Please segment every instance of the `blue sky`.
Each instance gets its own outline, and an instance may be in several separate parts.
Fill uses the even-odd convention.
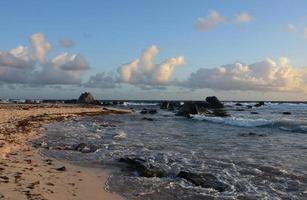
[[[119,66],[141,56],[141,51],[153,45],[157,46],[160,50],[157,56],[157,63],[171,57],[184,56],[186,64],[176,69],[171,78],[183,80],[189,77],[190,73],[195,72],[200,68],[213,68],[239,61],[243,63],[250,64],[265,60],[267,58],[277,59],[281,57],[288,57],[294,67],[307,66],[307,41],[304,37],[304,29],[307,25],[307,2],[302,0],[292,1],[259,1],[229,1],[223,0],[219,1],[189,0],[181,1],[169,0],[143,1],[139,0],[125,1],[55,1],[5,1],[1,3],[0,22],[1,27],[0,51],[8,51],[19,45],[29,46],[28,37],[35,33],[43,33],[46,38],[52,45],[53,51],[48,54],[50,58],[62,52],[75,53],[81,54],[89,64],[91,69],[82,77],[82,81],[86,81],[90,76],[100,72],[116,72]],[[216,26],[211,31],[200,31],[195,28],[196,20],[200,17],[206,17],[211,10],[215,10],[223,16],[227,17],[227,22]],[[134,88],[132,97],[129,92],[125,92],[130,86],[124,86],[114,89],[125,98],[142,97],[141,93],[155,99],[155,91],[141,91],[142,89]],[[11,91],[6,95],[11,97],[35,95],[42,98],[50,96],[43,92],[39,94],[29,88],[23,93],[18,87],[15,91]],[[205,85],[198,93],[194,91],[190,93],[194,99],[213,92],[221,93],[224,98],[235,99],[230,94],[224,95],[225,91],[208,91]],[[247,12],[252,18],[250,22],[239,24],[235,23],[235,17],[242,12]],[[64,50],[57,41],[61,38],[68,38],[74,41],[74,47]],[[108,98],[112,98],[112,90],[101,88],[96,88],[92,91],[102,98],[103,94],[109,94]],[[173,93],[164,88],[161,92],[166,94],[160,98],[181,98],[178,94],[166,95]],[[251,91],[239,91],[242,99],[246,99]],[[296,30],[292,33],[287,30],[287,24],[293,24]],[[73,97],[74,93],[63,92],[65,98]],[[263,95],[258,98],[275,98],[270,96]],[[77,93],[84,89],[75,89]],[[56,91],[50,90],[49,94]],[[185,93],[190,91],[184,89]],[[258,94],[258,90],[253,94]],[[289,94],[289,99],[293,96]]]

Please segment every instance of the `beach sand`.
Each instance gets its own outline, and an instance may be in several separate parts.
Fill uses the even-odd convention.
[[[0,104],[0,199],[21,200],[26,199],[39,200],[43,199],[58,200],[83,199],[100,200],[104,199],[108,200],[123,199],[118,195],[113,193],[107,192],[105,183],[109,175],[107,171],[97,168],[82,167],[70,164],[66,162],[48,158],[41,156],[36,148],[32,147],[29,142],[42,134],[43,130],[42,125],[56,121],[60,121],[80,116],[89,116],[111,114],[120,114],[127,113],[128,111],[108,109],[105,110],[98,106],[67,105],[61,104]]]

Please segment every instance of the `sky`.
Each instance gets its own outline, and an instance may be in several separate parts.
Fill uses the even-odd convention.
[[[198,100],[214,95],[224,100],[275,100],[302,101],[307,100],[307,1],[301,0],[292,1],[280,0],[276,1],[254,0],[218,0],[214,1],[196,0],[188,1],[166,0],[144,1],[140,0],[122,1],[83,1],[79,0],[69,1],[11,1],[2,2],[0,16],[0,98],[69,99],[78,97],[82,91],[91,91],[97,99],[156,99],[169,99]]]

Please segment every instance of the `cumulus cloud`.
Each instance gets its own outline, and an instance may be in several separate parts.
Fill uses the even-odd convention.
[[[159,49],[154,45],[147,49],[142,52],[141,57],[119,67],[118,70],[119,75],[122,82],[136,85],[153,85],[151,86],[160,85],[164,85],[168,84],[176,67],[185,64],[184,57],[180,56],[171,58],[165,60],[159,64],[155,64],[155,56],[159,53]]]
[[[74,44],[73,40],[72,40],[68,38],[61,38],[59,41],[60,45],[65,48],[70,48],[74,46]]]
[[[290,32],[295,32],[296,28],[293,24],[288,24],[287,27],[287,31]]]
[[[51,44],[46,39],[42,33],[37,33],[30,36],[31,47],[29,48],[23,46],[19,46],[9,51],[0,51],[0,82],[4,83],[25,84],[30,85],[75,84],[81,84],[83,74],[89,67],[89,65],[85,59],[79,54],[74,54],[62,53],[49,60],[48,55],[52,48]]]
[[[48,53],[49,52],[51,51],[52,47],[50,43],[46,41],[45,36],[41,33],[36,33],[32,35],[31,34],[30,39],[33,48],[34,54],[33,53],[34,59],[37,59],[41,64],[45,63],[45,60]]]
[[[248,23],[252,21],[253,17],[249,14],[246,12],[241,12],[240,14],[236,16],[236,23],[240,24],[241,23]]]
[[[209,16],[203,17],[201,17],[197,19],[196,24],[196,28],[201,31],[209,31],[213,29],[214,28],[219,25],[227,22],[227,18],[219,13],[219,12],[215,10],[211,10],[208,15]]]
[[[223,90],[243,90],[266,91],[300,92],[307,92],[307,68],[296,68],[292,66],[287,58],[280,58],[279,63],[271,59],[267,59],[261,62],[248,65],[239,62],[209,69],[205,68],[202,68],[191,74],[187,80],[176,84],[186,87],[196,89],[209,88]]]

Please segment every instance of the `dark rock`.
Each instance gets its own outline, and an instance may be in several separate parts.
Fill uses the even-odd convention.
[[[240,111],[238,112],[246,111],[243,109],[235,109],[235,111]]]
[[[81,143],[79,144],[74,147],[73,146],[73,150],[78,151],[84,153],[89,153],[94,152],[98,149],[97,148],[91,145],[89,145],[85,143]]]
[[[145,108],[141,110],[140,113],[141,114],[156,114],[157,112],[157,110],[155,109],[147,109]]]
[[[249,109],[253,108],[252,107],[252,105],[247,105],[246,107]]]
[[[208,104],[209,108],[222,108],[224,107],[223,103],[220,102],[217,97],[213,96],[209,97],[206,97],[206,101]]]
[[[78,99],[78,100],[77,102],[81,104],[95,104],[98,102],[96,101],[95,100],[92,94],[88,92],[83,92],[85,93],[82,93]]]
[[[146,163],[146,161],[142,159],[138,158],[131,158],[127,157],[125,158],[121,158],[120,157],[119,162],[122,162],[128,164],[128,168],[137,172],[140,176],[145,177],[161,177],[159,178],[166,176],[165,172],[162,170],[151,164]]]
[[[258,114],[260,113],[256,112],[252,111],[251,114]]]
[[[244,106],[240,103],[236,103],[235,106]]]
[[[190,182],[197,186],[200,186],[204,188],[212,188],[220,192],[223,192],[228,189],[229,186],[226,184],[218,180],[214,175],[207,173],[201,173],[199,174],[191,172],[180,171],[177,177],[185,179]]]
[[[55,169],[58,171],[66,171],[66,167],[65,166],[63,166]]]
[[[143,118],[141,119],[143,120],[150,121],[154,121],[152,120],[154,119],[145,117]]]
[[[259,102],[254,105],[256,107],[260,107],[265,105],[266,104],[262,101]]]
[[[244,137],[265,137],[268,135],[264,134],[259,134],[252,132],[248,132],[250,133],[243,133],[239,134],[239,136]]]
[[[188,117],[192,114],[208,114],[208,110],[206,109],[204,104],[195,102],[187,102],[182,106],[180,107],[178,112],[175,114],[178,116],[184,116]]]
[[[284,112],[281,114],[287,115],[291,115],[293,113],[289,112]]]

